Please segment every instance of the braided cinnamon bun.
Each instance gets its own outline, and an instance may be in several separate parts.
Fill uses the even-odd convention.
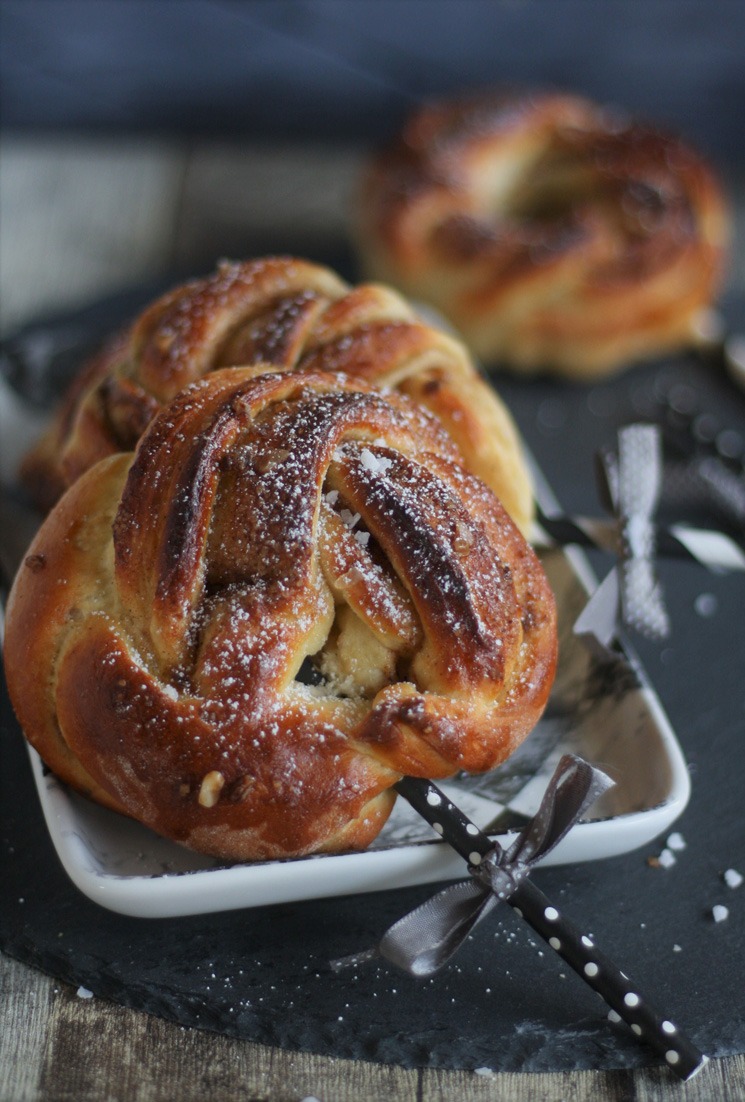
[[[719,184],[704,160],[679,140],[613,114],[576,96],[541,93],[500,97],[485,95],[423,107],[411,116],[392,145],[373,159],[362,183],[358,215],[360,251],[368,273],[437,308],[452,321],[476,355],[527,373],[546,369],[576,378],[602,376],[633,360],[652,356],[693,339],[699,314],[710,303],[720,284],[727,233],[725,204]]]
[[[437,416],[458,446],[469,468],[492,488],[524,532],[532,516],[532,489],[514,424],[502,403],[476,370],[463,345],[422,321],[396,292],[381,286],[350,287],[330,270],[299,259],[267,258],[243,263],[223,263],[213,275],[180,286],[151,305],[124,335],[114,339],[74,382],[52,426],[24,463],[23,480],[39,504],[47,509],[67,485],[102,456],[132,449],[157,410],[186,386],[218,367],[268,362],[291,370],[342,372],[409,395]]]
[[[395,800],[391,787],[402,774],[437,776],[490,769],[509,755],[533,727],[544,707],[555,669],[556,633],[553,597],[537,559],[492,493],[464,467],[456,447],[435,419],[405,397],[344,376],[274,372],[258,367],[215,371],[186,389],[154,418],[135,454],[110,455],[80,476],[43,523],[15,582],[8,606],[5,657],[11,697],[25,734],[52,770],[74,787],[188,847],[229,860],[263,859],[364,847],[377,835]]]

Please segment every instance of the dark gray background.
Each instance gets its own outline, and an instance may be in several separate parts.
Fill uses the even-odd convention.
[[[365,143],[384,137],[411,102],[428,95],[513,82],[566,87],[617,103],[683,133],[722,163],[743,164],[745,156],[745,4],[740,0],[416,0],[1,0],[2,125],[9,130],[70,128],[84,130],[315,139]]]

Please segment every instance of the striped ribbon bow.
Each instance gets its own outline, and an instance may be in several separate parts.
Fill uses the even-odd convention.
[[[575,625],[575,634],[592,637],[603,646],[608,646],[617,633],[619,610],[622,623],[651,639],[660,640],[669,637],[670,622],[655,569],[656,535],[654,516],[661,492],[663,469],[659,428],[653,425],[635,424],[621,428],[618,434],[618,451],[605,450],[600,454],[599,473],[600,491],[606,507],[616,518],[615,550],[618,557],[617,564],[591,597]]]

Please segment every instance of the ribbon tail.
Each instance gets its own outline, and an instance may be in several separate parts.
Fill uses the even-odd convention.
[[[662,488],[663,471],[660,432],[656,426],[643,424],[626,426],[618,433],[618,460],[616,506],[620,522],[620,556],[621,606],[623,622],[646,637],[657,640],[665,639],[671,630],[655,568],[655,534],[653,519]]]
[[[648,559],[638,559],[631,558],[620,565],[622,579],[621,592],[622,615],[624,623],[649,639],[659,641],[668,638],[670,634],[670,621],[663,599],[661,586],[656,577],[652,562]]]
[[[656,537],[653,517],[662,491],[663,467],[660,431],[655,425],[633,424],[618,431],[618,455],[606,449],[598,455],[598,490],[603,505],[616,516],[619,560],[613,584],[618,588],[616,611],[622,623],[649,638],[660,641],[670,634],[669,619],[655,570]],[[611,606],[608,597],[611,591],[610,582],[605,590],[600,587],[585,609],[582,625],[575,626],[575,633],[584,637],[601,657],[606,657],[616,630],[610,620]]]
[[[603,772],[576,755],[564,754],[560,760],[543,797],[537,813],[523,829],[505,854],[503,863],[509,866],[519,864],[531,866],[544,858],[566,835],[587,810],[592,806],[601,795],[614,785],[613,780]]]
[[[415,976],[428,976],[439,970],[458,950],[471,931],[498,901],[491,891],[471,880],[451,885],[399,920],[386,932],[379,945],[380,954],[397,966]]]
[[[617,657],[617,652],[612,648],[618,633],[619,584],[617,568],[614,567],[589,598],[583,610],[575,622],[573,629],[574,634],[583,641],[588,648],[599,660],[604,661]]]
[[[437,971],[455,954],[477,924],[498,902],[512,897],[532,866],[557,845],[587,808],[614,783],[605,774],[574,754],[565,754],[560,760],[543,797],[537,813],[506,852],[496,841],[481,854],[481,860],[469,866],[473,878],[449,886],[394,923],[383,936],[377,950],[380,955],[403,970],[415,976],[428,976]],[[369,958],[368,952],[331,963],[333,968],[338,968]]]

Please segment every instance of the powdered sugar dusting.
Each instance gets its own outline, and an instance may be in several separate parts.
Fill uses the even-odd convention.
[[[489,494],[454,461],[452,446],[431,418],[394,393],[383,395],[347,379],[236,368],[207,376],[179,397],[145,437],[129,476],[126,508],[115,532],[119,597],[138,636],[123,646],[111,668],[113,712],[112,784],[122,802],[135,801],[141,820],[194,846],[234,856],[268,858],[369,843],[381,828],[392,804],[384,791],[417,755],[437,754],[452,770],[474,763],[479,770],[500,759],[541,711],[550,667],[532,642],[540,638],[541,620],[533,606],[542,576]],[[135,761],[118,751],[127,741]],[[472,733],[472,712],[479,715],[478,732]]]

